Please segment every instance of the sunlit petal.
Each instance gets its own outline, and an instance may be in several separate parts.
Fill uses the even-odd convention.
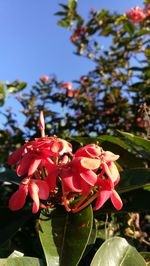
[[[19,188],[20,189],[16,191],[11,197],[9,201],[9,207],[12,211],[16,211],[19,210],[24,207],[26,199],[26,197],[28,193],[27,187],[25,186],[23,186]]]
[[[122,208],[123,204],[121,199],[118,193],[114,190],[112,190],[111,199],[112,202],[114,206],[117,210],[120,210]]]
[[[94,206],[93,210],[97,210],[101,208],[104,204],[110,197],[111,195],[111,191],[105,190],[101,190],[103,191],[99,191],[97,201],[96,199],[95,208]]]

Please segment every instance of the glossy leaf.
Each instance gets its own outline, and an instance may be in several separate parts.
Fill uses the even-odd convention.
[[[39,234],[41,242],[43,248],[47,263],[49,266],[53,265],[53,266],[57,265],[64,266],[76,266],[80,260],[85,249],[88,243],[92,228],[93,221],[92,210],[91,206],[75,214],[71,213],[67,213],[63,207],[59,207],[53,210],[48,217],[41,214],[39,222],[40,227],[39,230]]]
[[[118,132],[122,135],[129,141],[131,145],[137,145],[137,146],[142,148],[149,153],[150,153],[150,140],[147,140],[141,137],[138,137],[130,133],[119,131]],[[140,153],[140,150],[139,151]]]
[[[136,168],[134,169],[128,169],[121,173],[121,178],[119,183],[117,187],[117,191],[120,193],[129,192],[127,191],[135,190],[139,188],[144,188],[146,186],[150,185],[150,169],[148,168]]]
[[[137,251],[135,248],[128,244],[128,242],[123,238],[117,237],[115,237],[108,240],[106,240],[98,250],[95,255],[92,261],[90,266],[132,266],[146,266],[146,263],[141,255]]]
[[[12,257],[5,259],[0,259],[0,266],[17,266],[15,265],[20,266],[46,266],[44,262],[43,261],[38,259],[39,258],[29,257],[21,257],[11,258]]]
[[[140,252],[141,256],[143,257],[146,262],[146,265],[149,266],[150,266],[150,252]]]

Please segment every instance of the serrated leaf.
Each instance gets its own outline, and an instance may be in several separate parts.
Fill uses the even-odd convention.
[[[138,253],[136,249],[130,245],[128,243],[124,238],[119,237],[115,237],[105,241],[96,253],[94,257],[90,266],[132,266],[146,266],[146,264],[142,256]]]
[[[64,266],[76,266],[80,260],[83,253],[88,243],[89,238],[91,233],[93,221],[93,214],[91,206],[90,206],[76,214],[66,212],[66,211],[63,207],[59,207],[53,210],[52,210],[51,214],[47,217],[43,215],[40,216],[39,224],[40,226],[39,234],[41,242],[43,248],[47,263],[47,265],[52,266],[50,265],[57,266],[55,265]]]

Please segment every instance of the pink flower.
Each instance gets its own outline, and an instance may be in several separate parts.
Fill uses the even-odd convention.
[[[89,80],[88,76],[81,76],[80,79],[81,84],[85,86],[88,85],[89,81]]]
[[[100,164],[100,161],[97,159],[82,157],[78,157],[74,159],[74,160],[67,164],[67,168],[65,165],[61,170],[61,176],[63,185],[66,192],[80,192],[83,194],[87,194],[90,190],[92,185],[92,187],[93,187],[97,181],[97,176],[95,172],[99,168]]]
[[[68,97],[72,98],[74,95],[73,90],[72,89],[68,89],[67,94]]]
[[[131,8],[128,12],[127,10],[126,14],[130,20],[134,23],[137,23],[141,21],[146,18],[146,14],[144,13],[144,9],[137,6],[138,7]]]
[[[119,210],[121,209],[123,204],[122,203],[121,199],[119,195],[114,189],[114,183],[109,178],[107,179],[103,179],[100,177],[97,182],[97,186],[98,184],[99,186],[98,196],[95,205],[96,206],[92,209],[96,210],[100,209],[109,198],[110,198],[114,206],[117,210]]]
[[[78,149],[75,154],[75,157],[80,157],[82,156],[90,158],[99,158],[99,157],[102,153],[103,149],[102,151],[102,148],[95,144],[89,144],[85,146]]]
[[[23,146],[18,149],[13,153],[9,156],[8,161],[9,164],[16,164],[17,166],[16,170],[18,176],[22,176],[26,174],[29,176],[31,176],[35,173],[39,166],[45,166],[46,162],[46,161],[50,161],[50,157],[54,158],[55,156],[55,159],[54,164],[56,160],[56,156],[58,158],[65,153],[71,153],[72,151],[72,145],[66,141],[62,139],[60,139],[56,137],[50,137],[52,138],[45,136],[47,137],[38,138],[32,141],[30,141],[26,142]]]
[[[43,83],[47,83],[49,81],[49,77],[45,75],[44,75],[39,78],[41,82],[42,81]]]
[[[74,31],[74,33],[70,38],[72,42],[74,42],[78,41],[79,38],[83,36],[84,36],[85,33],[87,29],[87,26],[82,26],[78,28]]]
[[[95,211],[98,209],[104,204],[109,197],[117,210],[122,207],[121,199],[113,187],[120,181],[120,176],[117,168],[114,162],[119,158],[119,156],[109,151],[105,151],[96,144],[89,144],[77,150],[73,156],[72,151],[72,145],[64,139],[57,138],[56,136],[52,137],[45,136],[45,126],[43,112],[40,112],[39,125],[41,133],[41,137],[27,142],[10,155],[7,163],[16,165],[16,171],[18,176],[26,176],[20,184],[19,188],[11,197],[9,203],[10,210],[20,210],[25,204],[28,193],[33,201],[32,213],[38,212],[39,206],[48,207],[41,203],[40,204],[40,199],[45,200],[49,199],[50,202],[48,206],[54,206],[54,203],[50,201],[52,197],[54,202],[55,202],[55,195],[57,203],[59,197],[59,203],[64,205],[67,211],[77,212],[84,208],[96,199]],[[72,207],[70,207],[70,200],[77,199],[80,194],[79,201]],[[64,88],[71,85],[65,83]],[[72,91],[69,87],[67,91]]]
[[[61,88],[66,88],[64,89],[72,90],[72,83],[71,82],[68,82],[61,84]]]
[[[42,180],[37,180],[28,178],[24,178],[26,179],[23,179],[20,185],[18,190],[12,195],[9,201],[9,207],[12,211],[16,211],[19,210],[24,207],[28,193],[29,193],[31,198],[33,201],[32,211],[33,213],[37,213],[39,209],[40,203],[40,199],[45,200],[47,200],[49,196],[49,188],[46,182]]]

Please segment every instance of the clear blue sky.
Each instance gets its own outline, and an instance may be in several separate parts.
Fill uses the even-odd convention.
[[[69,81],[67,80],[77,79],[80,75],[85,74],[91,67],[90,61],[78,57],[73,54],[74,48],[69,39],[71,32],[57,26],[58,17],[52,15],[59,10],[58,3],[67,3],[67,0],[0,0],[0,61],[1,67],[0,76],[0,80],[3,81],[7,80],[11,82],[18,78],[21,81],[27,81],[31,85],[42,75],[49,75],[54,73],[58,76],[59,80]],[[137,5],[142,6],[143,1],[141,0],[78,0],[80,10],[82,15],[86,16],[90,7],[98,9],[107,9],[124,13],[128,9]]]

